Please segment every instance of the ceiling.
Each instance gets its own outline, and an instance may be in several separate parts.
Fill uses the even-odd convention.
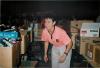
[[[1,14],[6,16],[13,15],[24,15],[39,16],[44,16],[46,14],[52,15],[58,17],[63,17],[72,18],[74,17],[84,19],[84,18],[91,19],[96,18],[99,14],[100,16],[100,1],[94,0],[66,0],[68,1],[64,0],[63,1],[61,0],[57,0],[49,1],[51,0],[43,1],[45,0],[34,1],[36,0],[30,1],[20,1],[16,0],[18,1],[1,1]]]

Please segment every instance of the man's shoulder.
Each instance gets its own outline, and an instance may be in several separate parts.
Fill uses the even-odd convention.
[[[64,31],[64,29],[60,28],[62,27],[56,26],[55,26],[58,31]]]

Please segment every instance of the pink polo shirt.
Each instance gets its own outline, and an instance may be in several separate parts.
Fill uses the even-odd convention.
[[[41,39],[43,41],[47,41],[51,43],[52,44],[54,45],[52,46],[59,47],[65,45],[67,45],[71,40],[65,31],[61,28],[57,26],[55,26],[55,29],[52,35],[52,39],[51,40],[51,36],[45,27],[42,32]]]

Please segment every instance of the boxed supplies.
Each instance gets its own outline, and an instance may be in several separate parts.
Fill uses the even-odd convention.
[[[83,23],[80,31],[80,36],[83,37],[99,37],[99,35],[100,23]]]

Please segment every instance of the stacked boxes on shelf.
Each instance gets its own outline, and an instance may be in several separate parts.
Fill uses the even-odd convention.
[[[100,40],[99,35],[99,29],[100,27],[97,22],[97,25],[95,22],[91,21],[82,21],[84,22],[80,24],[82,24],[81,26],[80,35],[80,54],[84,56],[93,67],[95,68],[99,66],[100,68],[100,60],[99,57],[100,59],[99,53],[100,55],[100,46],[99,46],[95,43],[92,41],[96,40]],[[85,25],[83,29],[83,23],[85,23]]]

